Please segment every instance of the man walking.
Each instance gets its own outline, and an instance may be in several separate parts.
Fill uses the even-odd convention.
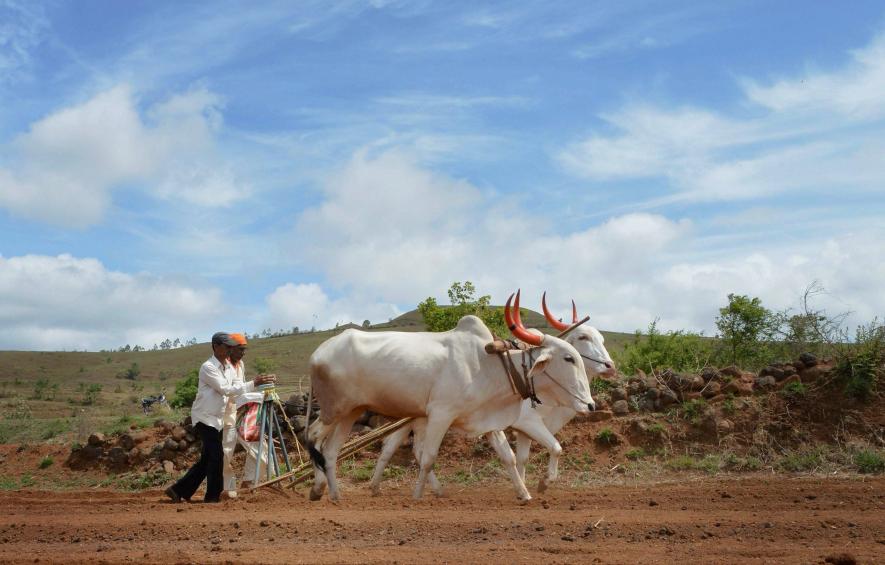
[[[229,397],[235,397],[241,394],[254,391],[256,386],[275,382],[274,375],[257,376],[255,381],[234,383],[236,372],[230,363],[230,350],[239,344],[228,334],[220,331],[212,336],[213,355],[200,367],[198,390],[191,412],[191,416],[194,428],[202,440],[201,458],[173,485],[166,489],[165,493],[175,502],[185,499],[189,500],[205,478],[208,482],[204,502],[219,502],[223,486],[223,464],[222,431],[226,405]]]

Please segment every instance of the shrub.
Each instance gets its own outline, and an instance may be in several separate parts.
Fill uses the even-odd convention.
[[[41,469],[45,469],[52,465],[54,462],[53,458],[50,456],[45,456],[41,461],[39,465],[40,470]]]
[[[626,374],[634,374],[639,370],[654,372],[669,368],[678,371],[687,371],[696,372],[708,365],[713,353],[712,341],[702,335],[680,331],[663,334],[657,329],[657,319],[649,325],[645,337],[637,329],[632,343],[628,343],[620,354],[616,354],[621,371]]]
[[[864,449],[854,453],[853,462],[859,473],[880,473],[885,472],[885,458],[882,453],[872,449]]]
[[[810,449],[792,450],[785,453],[779,464],[782,469],[793,472],[812,471],[821,467],[826,461],[825,454],[821,448],[812,448]]]
[[[626,457],[631,460],[636,460],[640,459],[646,455],[645,451],[641,448],[634,448],[625,453]]]
[[[878,394],[878,386],[879,378],[885,369],[885,327],[877,319],[864,326],[857,327],[854,343],[842,349],[836,367],[836,374],[843,384],[846,395],[859,400],[866,401]]]
[[[615,433],[610,428],[606,427],[601,429],[596,436],[596,441],[602,444],[607,445],[613,445],[617,443],[617,437]]]
[[[92,405],[98,402],[99,393],[102,391],[102,385],[94,383],[87,386],[85,390],[84,395],[81,401],[81,405]]]
[[[806,396],[808,389],[806,385],[797,381],[788,383],[781,391],[781,394],[786,397],[792,399],[797,399]]]
[[[454,282],[448,291],[451,306],[439,306],[434,297],[429,297],[424,301],[418,304],[418,309],[422,316],[428,331],[437,332],[452,330],[464,315],[475,315],[481,319],[493,333],[499,336],[507,336],[509,332],[503,318],[503,310],[499,308],[490,308],[491,297],[487,294],[476,298],[476,290],[472,282],[466,280],[464,283]]]
[[[766,361],[770,353],[767,346],[772,343],[779,334],[783,322],[782,317],[766,309],[758,298],[730,293],[728,297],[728,304],[720,309],[720,313],[715,322],[721,338],[724,349],[724,359],[730,364],[745,367],[755,367]]]
[[[193,369],[181,380],[176,385],[174,394],[169,406],[175,408],[188,407],[192,405],[196,397],[199,380],[199,369]]]
[[[703,414],[704,410],[707,406],[707,404],[705,400],[701,398],[685,402],[682,405],[683,417],[693,423],[697,422]]]
[[[609,391],[614,385],[608,381],[598,377],[594,377],[591,383],[591,393],[595,396]]]
[[[259,357],[254,360],[253,365],[254,369],[258,375],[263,375],[270,374],[276,367],[275,362],[267,358]]]

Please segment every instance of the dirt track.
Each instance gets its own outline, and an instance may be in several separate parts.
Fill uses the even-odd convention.
[[[834,554],[849,553],[860,563],[885,562],[885,479],[804,479],[761,475],[740,480],[689,479],[647,486],[612,486],[577,489],[556,489],[523,507],[503,485],[491,488],[450,486],[448,497],[412,502],[406,487],[386,490],[383,496],[372,499],[363,488],[348,488],[340,505],[266,493],[216,505],[166,503],[159,492],[128,495],[108,492],[7,492],[0,494],[0,560],[7,562],[293,562],[477,562],[481,561],[543,563],[576,562],[615,563],[730,562],[817,563]]]

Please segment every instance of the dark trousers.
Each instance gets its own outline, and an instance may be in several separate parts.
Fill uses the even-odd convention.
[[[207,482],[207,488],[204,501],[218,501],[223,489],[223,463],[222,432],[199,421],[194,427],[201,437],[202,447],[200,459],[189,469],[187,473],[174,484],[172,488],[181,498],[190,499],[205,478]]]

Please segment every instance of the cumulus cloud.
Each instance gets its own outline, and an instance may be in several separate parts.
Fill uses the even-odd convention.
[[[214,139],[221,125],[220,100],[205,88],[197,88],[174,96],[149,108],[145,118],[139,111],[136,98],[128,86],[122,85],[98,94],[84,103],[59,110],[32,124],[29,131],[12,140],[5,170],[0,167],[0,205],[21,216],[67,227],[85,227],[99,223],[111,204],[113,191],[133,185],[142,187],[157,197],[211,206],[227,205],[249,192],[228,167],[218,165]]]
[[[298,327],[303,331],[312,328],[323,329],[350,323],[360,324],[367,319],[374,323],[386,322],[390,318],[397,316],[402,312],[394,305],[366,302],[350,296],[334,299],[330,298],[322,287],[315,283],[297,284],[289,282],[278,287],[266,297],[267,312],[264,325],[275,329]]]
[[[742,81],[746,105],[755,111],[751,116],[732,117],[702,108],[668,108],[637,104],[603,116],[610,131],[593,133],[563,149],[557,157],[566,170],[592,181],[663,178],[660,203],[674,200],[723,201],[756,198],[792,192],[818,193],[835,190],[864,193],[882,189],[885,171],[878,163],[883,147],[885,104],[877,94],[885,88],[885,66],[882,62],[885,45],[885,33],[875,38],[869,46],[853,53],[845,67],[834,71],[809,72],[801,78],[779,80],[767,86],[750,79]]]
[[[553,309],[566,315],[571,299],[603,329],[632,331],[659,317],[663,328],[712,332],[715,315],[731,292],[760,296],[769,308],[793,308],[806,285],[817,279],[832,292],[825,306],[834,311],[855,310],[857,320],[870,319],[885,308],[876,284],[885,265],[885,252],[868,242],[880,241],[883,235],[875,231],[839,236],[830,234],[760,250],[724,249],[712,252],[692,221],[647,213],[632,213],[610,218],[602,223],[564,231],[535,218],[543,211],[527,208],[538,204],[514,202],[425,168],[402,152],[390,152],[372,156],[363,151],[327,182],[323,202],[303,213],[298,222],[299,257],[347,299],[331,300],[328,291],[315,284],[281,286],[267,300],[269,310],[282,315],[279,327],[314,325],[313,314],[329,311],[328,323],[376,318],[366,312],[393,303],[408,309],[429,295],[445,301],[445,290],[455,280],[471,280],[498,304],[517,288],[522,288],[525,306],[538,309],[541,292],[546,290]]]
[[[0,257],[0,319],[7,333],[4,347],[10,349],[88,349],[113,348],[126,343],[148,345],[170,338],[192,336],[198,331],[208,332],[222,307],[221,292],[215,288],[195,286],[146,274],[131,274],[109,270],[97,259],[79,258],[66,254],[57,256],[29,255],[8,258]]]

